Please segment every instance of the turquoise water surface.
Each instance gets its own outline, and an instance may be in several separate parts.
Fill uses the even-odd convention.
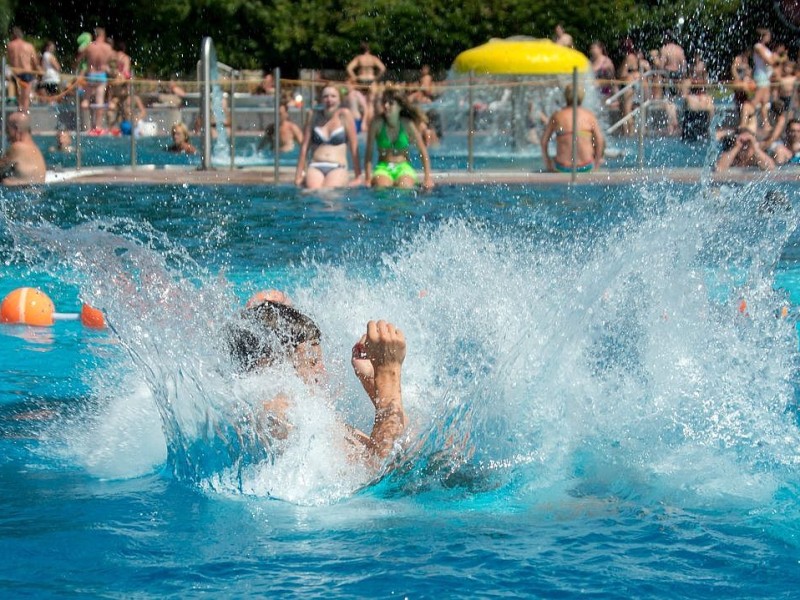
[[[0,192],[0,297],[25,284],[49,293],[59,312],[76,312],[83,300],[103,310],[112,328],[95,332],[67,319],[47,328],[0,326],[0,587],[8,597],[403,597],[794,598],[800,579],[800,434],[796,407],[800,286],[798,216],[780,200],[797,205],[800,186],[761,180],[745,185],[655,183],[618,186],[442,186],[427,194],[345,190],[316,196],[287,187],[73,185]],[[253,293],[281,287],[322,328],[328,383],[312,391],[284,368],[244,378],[233,374],[222,338],[225,323]],[[375,473],[349,461],[341,446],[342,422],[368,429],[373,411],[350,368],[350,348],[371,318],[388,318],[403,328],[409,344],[402,383],[410,427],[395,460]],[[279,445],[255,425],[259,402],[282,391],[292,395],[292,433]]]

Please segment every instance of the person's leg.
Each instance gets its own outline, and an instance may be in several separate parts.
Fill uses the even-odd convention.
[[[318,169],[309,165],[307,168],[306,173],[305,187],[309,189],[318,189],[324,186],[325,179],[325,175]]]
[[[372,178],[371,186],[377,188],[382,188],[393,187],[394,182],[389,177],[383,176],[376,176]]]
[[[349,172],[347,168],[344,167],[332,170],[325,176],[324,183],[324,187],[334,188],[339,187],[346,187],[349,182]]]
[[[633,92],[629,90],[623,95],[622,110],[622,117],[624,118],[632,112],[633,102]],[[623,123],[623,134],[626,136],[630,136],[633,131],[633,124],[631,118]]]
[[[395,165],[393,175],[395,187],[406,189],[413,188],[417,183],[417,178],[416,173],[411,165],[407,162],[403,162]]]
[[[103,129],[105,124],[104,122],[105,112],[105,99],[106,85],[102,84],[98,84],[95,89],[94,94],[95,107],[94,116],[94,128]]]
[[[383,162],[379,162],[374,169],[371,183],[372,187],[380,188],[393,187],[394,181],[388,164]]]
[[[30,104],[30,89],[31,83],[21,76],[19,82],[18,109],[22,112],[27,114],[29,112]]]
[[[399,188],[408,189],[413,188],[416,183],[414,178],[406,175],[398,177],[395,183],[395,187]]]

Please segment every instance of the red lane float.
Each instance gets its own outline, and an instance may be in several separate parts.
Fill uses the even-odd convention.
[[[89,328],[97,329],[101,329],[106,327],[105,319],[103,313],[99,310],[83,302],[81,309],[80,316],[80,320],[83,325]]]

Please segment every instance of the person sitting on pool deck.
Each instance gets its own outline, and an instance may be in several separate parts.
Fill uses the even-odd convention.
[[[394,89],[385,89],[382,95],[380,105],[384,111],[372,120],[368,133],[365,161],[366,182],[376,188],[394,187],[403,188],[410,188],[417,184],[417,174],[409,161],[409,148],[412,143],[417,147],[422,161],[424,174],[422,186],[427,189],[433,188],[429,155],[419,127],[427,120],[421,111],[410,103],[404,94]],[[373,147],[378,149],[378,160],[373,171],[372,164]]]
[[[577,99],[576,171],[581,172],[587,172],[600,166],[603,159],[605,147],[605,140],[599,124],[594,114],[590,111],[580,106],[583,99],[583,90],[579,87],[577,98],[573,98],[573,89],[571,85],[567,85],[563,91],[567,106],[555,112],[550,118],[541,139],[542,156],[547,171],[572,172],[573,101]],[[555,162],[550,158],[548,150],[549,141],[554,133],[556,137],[556,151]]]
[[[353,347],[351,361],[354,371],[375,408],[373,426],[369,435],[349,426],[346,441],[358,449],[358,456],[372,466],[377,466],[392,453],[407,424],[401,393],[401,372],[406,353],[406,344],[403,332],[391,323],[382,320],[368,322],[365,333]],[[232,355],[242,372],[250,372],[284,361],[290,362],[299,377],[308,385],[317,385],[323,380],[325,371],[320,344],[321,332],[312,320],[288,304],[284,295],[283,299],[266,300],[250,305],[241,312],[239,320],[230,325],[227,332],[227,342]],[[280,438],[288,435],[289,427],[286,418],[290,403],[289,398],[282,394],[263,403],[273,436]]]
[[[30,121],[27,115],[17,111],[7,117],[6,130],[10,145],[0,160],[0,180],[5,185],[22,185],[40,183],[45,182],[46,165],[42,154],[31,135]]]
[[[306,120],[295,175],[295,185],[312,189],[342,187],[361,183],[362,176],[354,117],[348,108],[341,106],[341,96],[338,88],[328,84],[322,89],[321,96],[322,107],[308,114]],[[351,183],[347,166],[347,154],[349,153],[355,177]],[[309,151],[311,156],[307,163]]]
[[[722,172],[734,167],[757,167],[762,170],[772,170],[775,166],[774,160],[762,150],[753,134],[747,129],[740,129],[735,136],[729,136],[723,139],[723,150],[716,162],[716,172]]]

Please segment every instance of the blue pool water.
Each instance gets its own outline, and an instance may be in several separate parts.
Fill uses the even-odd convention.
[[[363,188],[312,196],[288,187],[115,186],[75,185],[0,192],[0,296],[23,284],[42,288],[62,312],[76,312],[82,299],[105,310],[113,331],[90,331],[75,321],[58,321],[52,328],[0,327],[0,586],[6,597],[407,597],[788,598],[797,595],[800,551],[797,305],[800,301],[798,217],[794,212],[760,206],[769,191],[798,204],[798,185],[757,181],[748,185],[507,186],[439,187],[429,194],[375,193]],[[282,287],[321,327],[329,381],[324,391],[310,392],[286,371],[236,378],[220,342],[220,327],[256,290]],[[394,469],[373,475],[344,459],[337,434],[343,421],[367,429],[372,414],[349,365],[350,348],[369,318],[388,317],[403,328],[408,340],[403,393],[411,425]],[[282,452],[271,454],[250,425],[251,407],[281,389],[294,397],[293,432]]]
[[[700,167],[707,162],[708,146],[703,144],[687,143],[675,138],[647,138],[642,149],[642,165],[648,168],[667,168]],[[499,169],[512,169],[537,172],[544,170],[539,147],[530,145],[520,149],[504,148],[493,140],[477,139],[473,165],[476,170]],[[81,141],[82,153],[81,162],[82,168],[131,166],[131,137],[94,137],[82,136]],[[136,165],[199,167],[201,163],[201,154],[191,156],[166,152],[170,139],[161,137],[136,139]],[[450,134],[443,139],[441,145],[430,149],[431,164],[435,171],[468,169],[467,139],[464,135]],[[258,150],[259,137],[239,135],[235,141],[236,168],[271,167],[274,163],[273,154],[268,150]],[[637,168],[639,159],[638,140],[631,138],[612,137],[610,141],[604,167],[609,170]],[[54,139],[38,135],[35,140],[44,153],[47,165],[52,170],[71,169],[76,166],[76,154],[54,151]],[[219,168],[228,168],[230,164],[230,150],[225,148],[213,154],[212,163]],[[279,164],[283,167],[293,167],[297,163],[298,149],[280,155]],[[412,163],[419,169],[421,164],[416,153],[412,153]],[[365,150],[363,135],[360,141],[360,150],[362,158]],[[192,141],[200,148],[201,141],[196,135]],[[716,146],[710,150],[716,154]]]

